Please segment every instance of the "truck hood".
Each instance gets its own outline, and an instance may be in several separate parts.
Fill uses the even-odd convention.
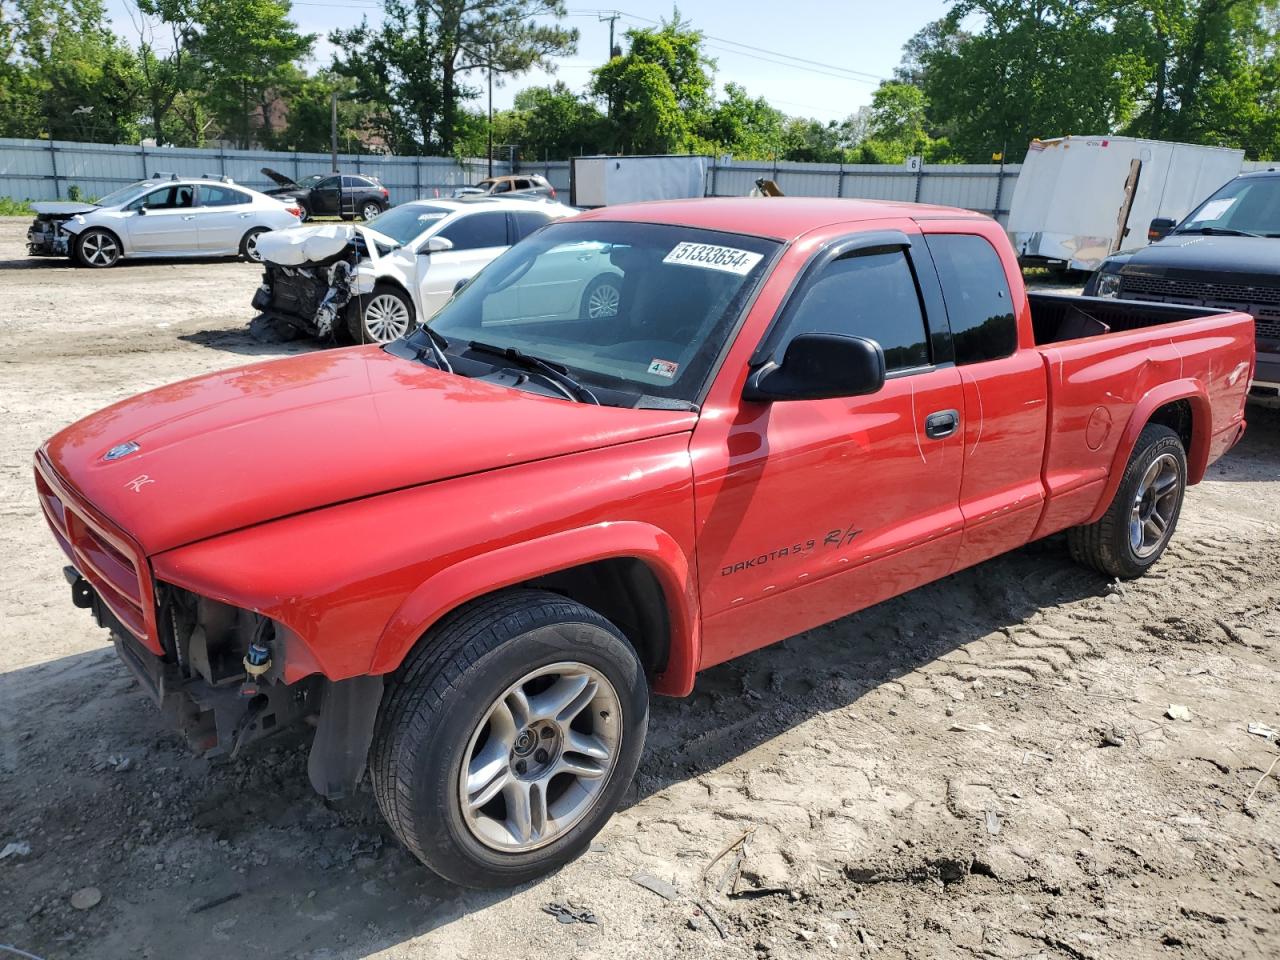
[[[1280,284],[1280,239],[1213,235],[1176,234],[1134,252],[1123,269],[1123,273],[1163,276],[1221,273],[1242,274],[1272,278],[1272,284]]]
[[[243,367],[180,382],[117,403],[66,428],[47,442],[42,452],[61,479],[151,555],[218,534],[313,509],[430,482],[692,429],[697,415],[687,411],[639,410],[575,403],[452,375],[371,347],[353,347]],[[110,461],[105,456],[126,443],[138,448]],[[419,516],[405,522],[430,522]]]
[[[51,202],[34,202],[30,204],[32,210],[38,215],[69,216],[91,212],[98,209],[97,205],[79,202],[61,201],[53,201]]]

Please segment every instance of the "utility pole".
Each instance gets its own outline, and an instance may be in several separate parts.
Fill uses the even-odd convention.
[[[614,56],[614,39],[615,23],[621,16],[620,11],[614,10],[607,13],[601,12],[598,16],[598,21],[602,22],[607,20],[609,23],[609,50],[607,60],[611,60]]]
[[[331,156],[333,172],[338,173],[338,135],[337,108],[338,96],[336,90],[331,92]]]
[[[490,45],[488,60],[488,116],[487,177],[492,178],[493,172],[493,47]]]

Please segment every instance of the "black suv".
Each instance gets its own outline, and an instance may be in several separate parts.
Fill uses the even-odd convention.
[[[357,216],[368,221],[391,206],[388,190],[373,176],[332,173],[309,175],[296,181],[270,168],[262,168],[262,173],[281,186],[264,192],[270,196],[295,199],[303,211],[303,220],[313,217],[338,216],[344,219],[353,219]]]
[[[1248,312],[1255,320],[1257,359],[1250,399],[1280,406],[1280,167],[1265,171],[1243,174],[1225,184],[1180,223],[1159,217],[1151,223],[1148,237],[1155,242],[1145,248],[1117,253],[1107,258],[1086,284],[1084,294],[1204,306]]]

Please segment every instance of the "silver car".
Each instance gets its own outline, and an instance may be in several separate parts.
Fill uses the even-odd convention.
[[[70,256],[86,267],[102,268],[114,266],[122,258],[239,256],[258,263],[257,239],[263,232],[299,225],[302,210],[295,206],[234,183],[228,178],[180,178],[175,175],[167,178],[155,177],[117,190],[94,203],[40,202],[31,204],[38,216],[28,231],[28,253],[37,256]]]

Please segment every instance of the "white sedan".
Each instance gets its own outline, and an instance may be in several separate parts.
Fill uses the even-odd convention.
[[[276,325],[342,341],[389,342],[410,332],[447,302],[457,288],[512,245],[545,224],[577,213],[572,207],[536,199],[483,199],[414,201],[397,206],[362,226],[307,226],[274,234],[263,244],[262,253],[267,270],[252,304]],[[547,285],[539,303],[510,304],[512,315],[573,312],[598,318],[616,314],[620,295],[620,274],[597,251],[584,248],[576,254],[600,259],[600,274],[580,289],[563,289],[561,284]],[[527,300],[537,277],[522,285]]]
[[[83,266],[95,268],[114,267],[122,258],[239,256],[258,262],[257,239],[265,232],[299,225],[301,212],[296,204],[289,204],[236,184],[228,179],[171,177],[140,181],[105,196],[95,203],[38,202],[31,205],[38,216],[28,231],[28,253],[37,256],[72,256]]]

